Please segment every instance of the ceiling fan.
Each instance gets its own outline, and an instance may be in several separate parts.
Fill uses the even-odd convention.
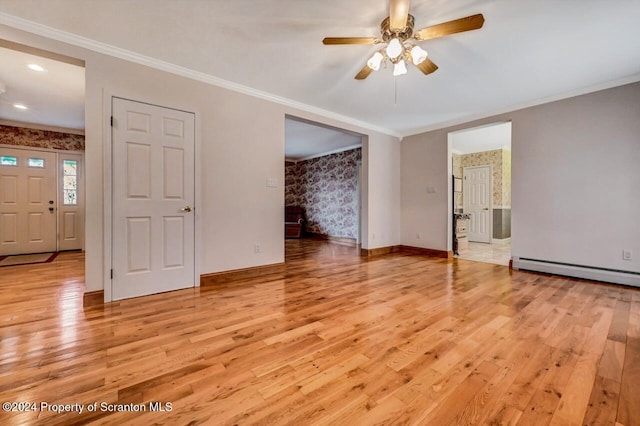
[[[427,52],[419,46],[418,42],[481,28],[484,22],[483,14],[478,14],[446,22],[414,31],[414,18],[409,12],[410,0],[390,0],[390,15],[381,22],[381,38],[369,37],[328,37],[323,39],[323,44],[328,45],[353,44],[376,44],[387,43],[386,47],[376,51],[363,68],[355,77],[355,79],[362,80],[368,77],[371,72],[379,69],[382,62],[388,60],[394,65],[394,76],[402,75],[407,72],[405,60],[411,62],[426,75],[435,72],[438,68],[427,56]]]

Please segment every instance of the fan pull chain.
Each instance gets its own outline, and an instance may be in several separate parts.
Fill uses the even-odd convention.
[[[397,77],[394,77],[394,105],[397,106]]]

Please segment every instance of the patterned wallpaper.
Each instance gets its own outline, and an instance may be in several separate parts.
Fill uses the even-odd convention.
[[[463,177],[463,168],[466,167],[488,165],[492,165],[493,189],[493,203],[494,207],[510,207],[511,203],[511,152],[503,149],[460,155],[452,154],[452,168],[453,174],[457,177]],[[463,202],[463,196],[456,195],[456,207],[462,208]]]
[[[0,125],[0,144],[62,150],[85,151],[85,137],[81,135],[70,134],[50,131],[31,129],[9,126]]]
[[[502,189],[502,205],[506,207],[511,207],[511,151],[503,149],[502,152],[502,174],[503,172],[502,180],[503,184]]]
[[[336,237],[357,238],[357,211],[358,207],[357,192],[357,163],[361,158],[361,148],[355,149],[295,163],[285,162],[285,205],[298,205],[305,208],[306,216],[306,231]]]
[[[463,178],[463,173],[461,159],[461,155],[457,154],[452,154],[452,172],[455,177]],[[462,196],[463,196],[462,192],[455,192],[454,195],[454,200],[456,209],[463,209],[463,200]]]

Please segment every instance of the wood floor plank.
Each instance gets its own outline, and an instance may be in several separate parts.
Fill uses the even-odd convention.
[[[585,352],[580,356],[572,373],[563,394],[551,420],[550,425],[576,425],[581,423],[585,415],[594,384],[594,379],[597,368],[599,356],[588,352]]]
[[[617,416],[616,421],[625,425],[629,425],[640,424],[640,405],[639,401],[640,367],[640,303],[634,300],[630,313],[630,317],[628,331],[626,338],[625,356],[622,374]]]
[[[619,395],[620,387],[620,383],[597,375],[583,423],[585,426],[608,425],[613,426],[616,422]]]
[[[437,259],[418,254],[398,253],[363,259],[354,248],[305,239],[287,240],[285,273],[260,276],[84,308],[84,254],[63,252],[52,263],[2,268],[0,276],[0,401],[45,401],[51,404],[98,403],[144,406],[147,411],[39,412],[0,412],[0,424],[238,424],[291,425],[324,424],[541,424],[640,425],[640,404],[637,397],[640,380],[640,289],[511,270],[505,267],[462,260]],[[172,411],[154,412],[148,410],[151,401],[172,403]]]

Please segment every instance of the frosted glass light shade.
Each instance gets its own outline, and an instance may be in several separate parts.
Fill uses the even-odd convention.
[[[393,74],[395,76],[399,76],[407,73],[407,69],[404,60],[400,60],[395,64]]]
[[[420,47],[418,46],[414,46],[411,50],[411,56],[412,60],[415,65],[419,65],[421,63],[426,59],[428,55],[426,51]]]
[[[46,70],[45,68],[37,64],[30,64],[26,66],[33,71],[41,72],[45,72]]]
[[[380,52],[376,52],[368,61],[367,64],[372,70],[377,71],[380,67],[383,56]]]
[[[389,43],[386,49],[386,52],[389,57],[393,59],[397,58],[403,52],[403,48],[400,42],[397,38],[393,38]]]

